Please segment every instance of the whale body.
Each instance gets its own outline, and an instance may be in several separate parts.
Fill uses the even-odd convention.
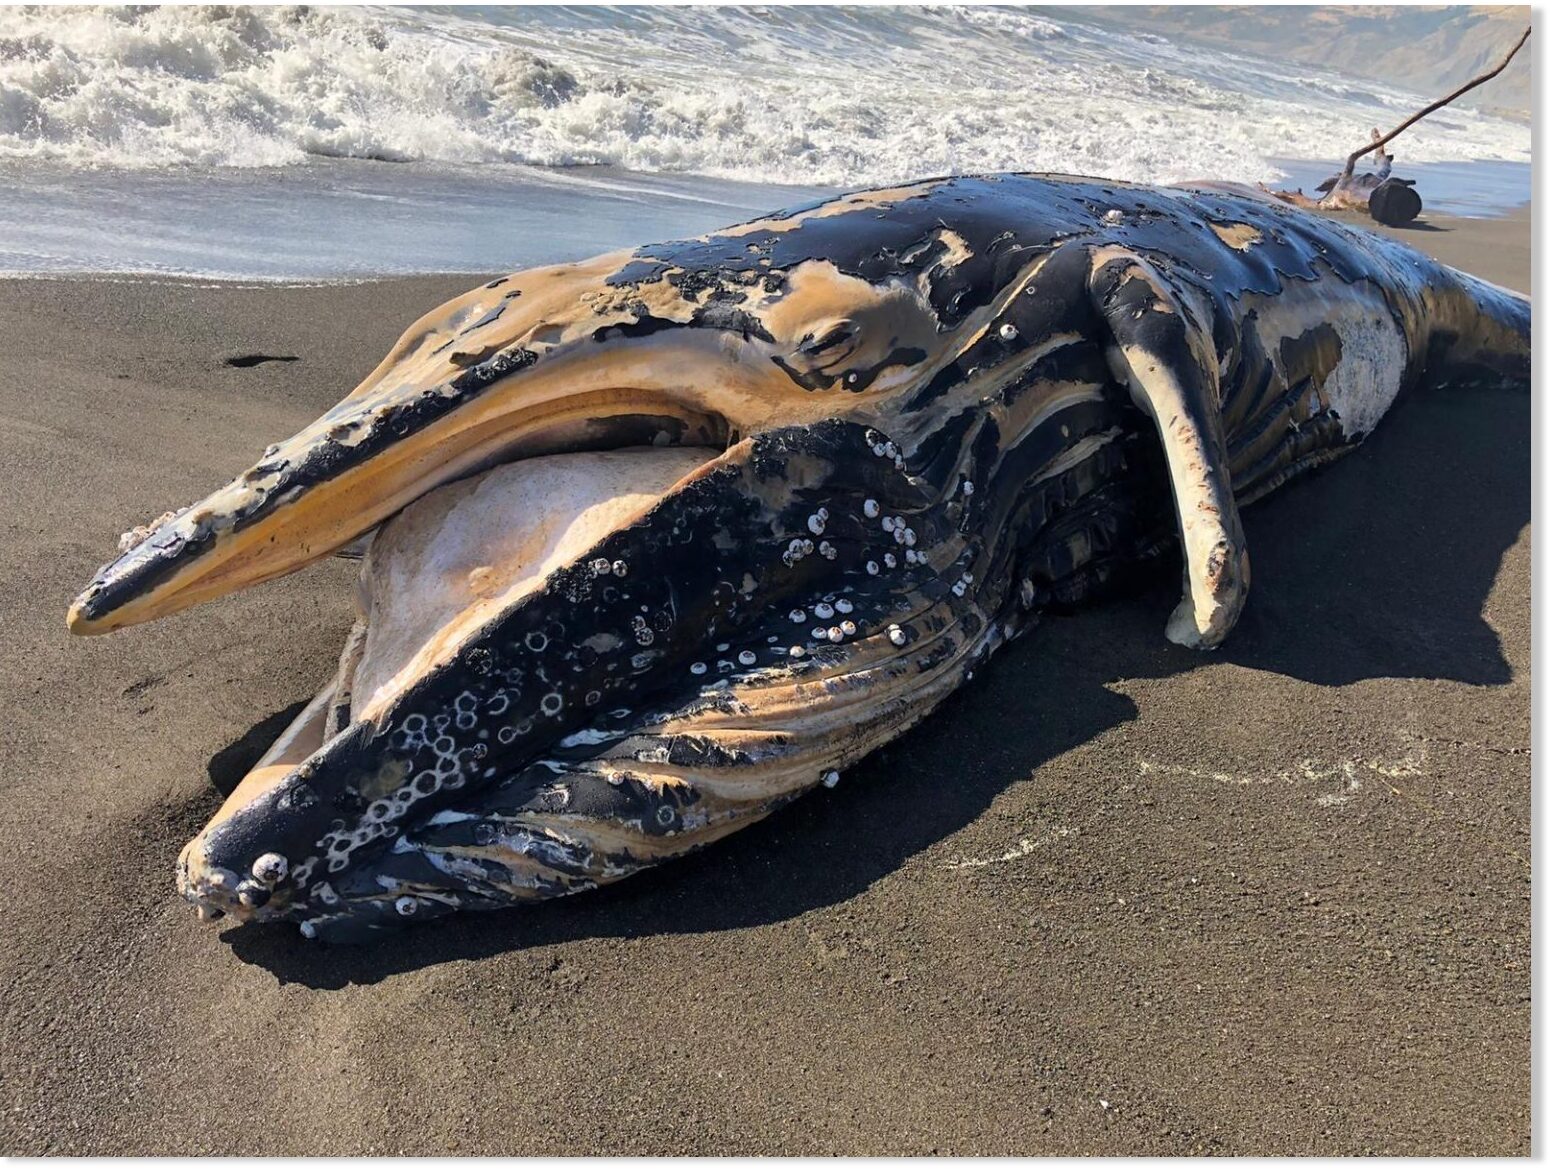
[[[1391,240],[1236,189],[1148,187],[1052,175],[979,175],[853,193],[716,232],[499,278],[424,316],[356,391],[208,498],[134,532],[70,608],[71,629],[93,634],[160,617],[294,570],[369,536],[352,630],[335,674],[178,860],[179,887],[205,916],[298,923],[307,937],[353,940],[462,909],[487,909],[585,890],[715,841],[812,788],[919,722],[1003,644],[1033,628],[1041,614],[1097,599],[1141,574],[1178,568],[1182,597],[1162,627],[1174,641],[1208,650],[1227,636],[1248,598],[1250,571],[1238,508],[1361,443],[1395,402],[1419,387],[1528,381],[1531,315],[1528,300],[1457,272]]]

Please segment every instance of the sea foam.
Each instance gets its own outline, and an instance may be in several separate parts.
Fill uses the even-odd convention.
[[[353,9],[129,8],[0,8],[0,160],[42,160],[67,166],[286,166],[317,156],[460,164],[607,165],[633,171],[685,172],[753,182],[851,186],[943,172],[1006,169],[1070,171],[1165,183],[1199,176],[1254,181],[1276,177],[1269,156],[1314,158],[1336,156],[1419,105],[1419,98],[1373,84],[1178,44],[1161,37],[1100,26],[1101,15],[998,8]],[[1401,145],[1405,161],[1529,160],[1528,128],[1469,110],[1450,109],[1408,131]]]

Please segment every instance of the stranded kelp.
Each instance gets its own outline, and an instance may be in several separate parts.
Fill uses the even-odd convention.
[[[72,607],[71,628],[89,634],[155,618],[291,571],[373,533],[362,567],[357,618],[334,677],[243,781],[179,860],[178,884],[205,916],[296,921],[308,937],[349,938],[466,908],[490,908],[587,889],[712,842],[820,783],[921,720],[993,652],[1047,610],[1075,604],[1178,548],[1184,593],[1166,628],[1176,642],[1209,648],[1229,633],[1250,578],[1237,506],[1357,444],[1412,384],[1527,379],[1529,303],[1384,240],[1240,191],[1155,189],[1049,176],[961,177],[847,196],[713,234],[501,278],[423,317],[353,394],[208,499],[133,534]]]

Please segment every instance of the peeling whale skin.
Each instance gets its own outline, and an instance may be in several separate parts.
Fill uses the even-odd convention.
[[[178,886],[203,916],[298,923],[304,936],[351,942],[459,910],[495,908],[589,889],[717,840],[820,784],[922,720],[999,647],[1051,612],[1086,602],[1164,564],[1182,565],[1182,598],[1165,625],[1170,639],[1207,650],[1225,638],[1246,601],[1250,573],[1238,507],[1358,445],[1395,401],[1418,386],[1528,383],[1531,315],[1528,300],[1454,271],[1400,244],[1230,187],[1158,188],[1044,174],[947,178],[840,197],[713,233],[496,279],[420,319],[355,392],[207,499],[135,531],[70,608],[71,629],[94,634],[161,617],[295,570],[369,535],[353,629],[335,675],[179,858]]]

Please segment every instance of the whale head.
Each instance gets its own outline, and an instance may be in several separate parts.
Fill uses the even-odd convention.
[[[848,196],[704,236],[520,273],[484,285],[421,318],[354,392],[210,496],[132,535],[70,607],[70,629],[91,635],[158,618],[280,576],[368,537],[352,631],[336,674],[183,852],[178,881],[203,914],[299,922],[306,934],[349,939],[409,920],[581,890],[712,841],[825,780],[924,717],[1037,611],[1108,581],[1125,552],[1162,544],[1167,496],[1120,489],[1127,480],[1156,480],[1157,444],[1086,324],[1092,309],[1064,291],[1079,274],[1055,224],[1011,231],[964,180]]]

